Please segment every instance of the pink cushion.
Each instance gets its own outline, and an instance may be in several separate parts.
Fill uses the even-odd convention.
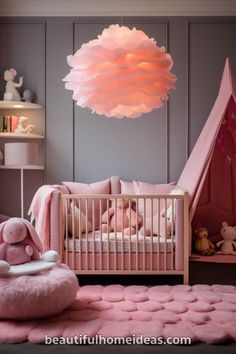
[[[134,188],[136,196],[137,195],[168,195],[173,188],[175,187],[175,183],[163,184],[157,184],[157,185],[140,182],[133,181]],[[151,201],[147,199],[146,204],[146,215],[147,217],[151,217]],[[144,213],[144,200],[140,199],[142,200],[139,200],[139,212],[143,217]],[[154,200],[153,207],[153,215],[157,215],[159,213],[157,200]],[[160,209],[161,211],[164,207],[164,200],[160,200]]]
[[[123,194],[134,195],[135,193],[133,182],[131,182],[125,181],[120,179],[121,189],[121,194]]]
[[[20,320],[46,317],[58,314],[70,305],[75,298],[78,288],[78,282],[74,273],[65,265],[56,265],[51,269],[35,275],[26,275],[15,277],[0,278],[0,318],[3,319],[21,319]]]
[[[120,177],[118,176],[112,176],[110,179],[111,186],[110,190],[111,194],[115,195],[120,194],[121,194],[121,188]]]
[[[90,184],[86,184],[77,182],[63,182],[63,184],[67,186],[70,192],[70,193],[75,194],[84,194],[82,195],[89,194],[87,195],[96,194],[109,194],[110,190],[110,179],[106,179],[106,180],[101,181]],[[100,204],[99,200],[98,200],[94,202],[94,214],[95,228],[99,228],[99,222]],[[88,219],[91,223],[92,221],[92,209],[93,205],[92,200],[88,201]],[[86,201],[84,200],[82,201],[81,202],[81,209],[85,216],[86,214]],[[106,207],[106,200],[101,201],[101,214],[105,213]],[[79,208],[79,203],[77,200],[77,205]]]

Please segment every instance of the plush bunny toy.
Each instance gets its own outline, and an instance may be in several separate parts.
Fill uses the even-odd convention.
[[[102,232],[106,233],[115,231],[120,232],[122,232],[122,228],[123,230],[125,235],[131,235],[136,233],[136,219],[138,219],[138,224],[142,223],[142,219],[138,214],[138,217],[136,213],[133,209],[129,207],[129,201],[127,200],[117,199],[117,204],[116,217],[115,214],[115,209],[114,207],[108,208],[110,209],[105,211],[105,212],[102,216]]]
[[[218,252],[216,253],[221,254],[225,254],[236,255],[236,251],[235,252],[234,248],[236,249],[236,241],[235,243],[236,237],[236,226],[229,226],[227,222],[223,222],[222,225],[220,232],[223,240],[217,242],[217,247],[221,246],[221,250]]]
[[[24,219],[18,218],[12,218],[0,224],[0,274],[5,274],[10,270],[10,266],[20,265],[29,262],[33,260],[42,260],[55,262],[58,260],[58,256],[57,252],[49,251],[41,255],[43,248],[42,244],[34,228],[30,222]]]

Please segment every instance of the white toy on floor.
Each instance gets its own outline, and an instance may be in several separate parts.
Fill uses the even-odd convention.
[[[20,116],[19,118],[19,122],[16,128],[15,133],[32,133],[35,127],[34,125],[30,124],[26,124],[29,118],[24,116]]]
[[[43,247],[36,231],[30,222],[21,218],[12,218],[0,224],[0,275],[13,275],[30,274],[51,268],[59,259],[58,253],[53,250],[43,253]]]
[[[219,254],[233,255],[236,255],[236,242],[233,240],[236,240],[236,226],[229,226],[227,222],[223,222],[222,224],[223,226],[220,231],[223,240],[222,240],[216,243],[217,247],[220,247],[221,245],[221,251],[216,252]]]
[[[6,89],[4,95],[4,101],[21,101],[20,95],[16,88],[17,87],[21,87],[23,84],[23,77],[20,77],[19,82],[20,83],[17,83],[13,81],[15,76],[17,75],[17,73],[15,69],[11,68],[10,70],[5,70],[4,75],[4,79],[7,83],[6,84]]]

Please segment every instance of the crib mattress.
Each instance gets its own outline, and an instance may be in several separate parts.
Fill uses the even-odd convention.
[[[80,252],[80,248],[82,253],[87,252],[85,251],[92,252],[143,252],[148,253],[152,252],[156,253],[159,252],[163,253],[164,252],[169,253],[174,251],[175,241],[175,237],[167,239],[161,236],[154,236],[152,237],[140,235],[134,235],[130,236],[124,235],[120,232],[115,233],[113,232],[108,234],[106,233],[101,234],[101,231],[95,231],[95,234],[91,233],[88,233],[88,237],[86,241],[86,234],[82,234],[81,240],[68,238],[68,243],[65,239],[65,249],[67,249],[67,243],[68,245],[69,252]]]

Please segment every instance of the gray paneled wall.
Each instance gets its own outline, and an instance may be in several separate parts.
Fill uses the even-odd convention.
[[[77,50],[82,44],[96,37],[106,27],[113,23],[121,23],[121,18],[81,18],[68,18],[20,19],[16,21],[0,19],[0,60],[1,78],[6,67],[14,66],[25,76],[27,84],[37,95],[37,101],[45,105],[46,115],[46,183],[59,183],[64,180],[79,180],[83,182],[92,182],[114,175],[119,175],[126,179],[135,179],[156,183],[177,180],[186,161],[187,156],[193,147],[212,106],[217,94],[225,59],[229,55],[234,73],[236,74],[236,18],[197,18],[184,18],[128,17],[122,19],[124,25],[144,30],[148,35],[155,38],[159,46],[165,46],[172,55],[174,62],[173,71],[177,76],[176,90],[171,91],[169,101],[163,107],[137,119],[120,119],[102,117],[92,113],[87,109],[82,109],[73,104],[71,92],[64,89],[62,78],[70,71],[65,58]],[[0,183],[4,185],[5,173],[0,172]],[[0,93],[2,97],[4,81],[0,80]],[[0,212],[3,207],[0,202]],[[16,179],[14,173],[12,178]]]
[[[6,69],[15,68],[18,74],[17,81],[20,75],[24,77],[23,87],[19,89],[20,93],[26,88],[31,89],[35,95],[35,101],[44,106],[45,104],[45,74],[46,70],[45,51],[45,30],[46,24],[44,20],[34,19],[1,19],[0,24],[0,84],[0,99],[2,99],[5,85],[3,78],[3,74]],[[20,216],[20,170],[0,170],[0,212],[12,216]],[[28,208],[34,194],[38,187],[44,183],[44,171],[26,171],[24,175],[24,188],[25,192],[24,199],[24,205],[25,217],[27,214]],[[36,109],[34,113],[27,110],[1,110],[0,115],[14,114],[17,115],[25,115],[29,117],[31,123],[35,124],[38,135],[44,132],[44,114]],[[11,141],[0,140],[1,149],[3,143]]]
[[[127,119],[107,118],[94,114],[88,109],[83,109],[76,106],[75,111],[75,180],[79,180],[83,182],[90,182],[106,178],[112,175],[120,175],[126,179],[136,179],[150,182],[157,181],[164,182],[167,180],[166,169],[166,156],[167,136],[166,131],[167,127],[166,112],[166,107],[160,110],[156,110],[144,115],[138,119]],[[96,23],[92,23],[84,21],[75,23],[74,30],[75,48],[79,48],[82,44],[96,37],[101,33],[103,29],[113,23],[113,21]],[[152,20],[142,23],[122,20],[124,24],[144,30],[149,36],[157,38],[160,46],[166,46],[167,30],[167,25],[164,21],[156,20]]]

